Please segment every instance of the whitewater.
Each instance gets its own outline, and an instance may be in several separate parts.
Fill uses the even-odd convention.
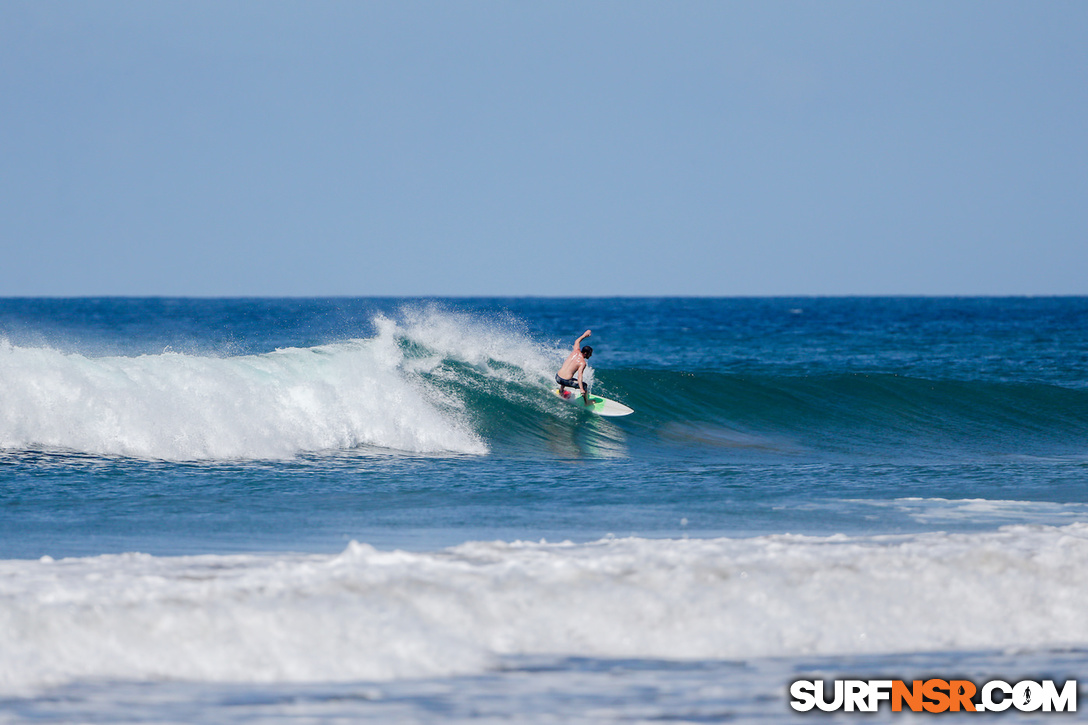
[[[0,669],[0,691],[11,692],[89,677],[125,680],[183,679],[241,682],[378,680],[481,672],[497,666],[502,656],[577,654],[596,658],[721,659],[822,654],[915,652],[1088,645],[1083,603],[1088,592],[1088,524],[1063,527],[1009,527],[991,534],[864,538],[784,536],[696,540],[610,539],[587,543],[472,542],[434,553],[382,551],[354,541],[337,556],[161,558],[131,555],[5,563],[0,567],[4,660]]]
[[[504,356],[489,358],[485,350],[464,350],[465,338],[450,340],[449,327],[456,327],[463,336],[473,334],[471,321],[460,319],[437,320],[432,313],[427,319],[409,321],[407,331],[382,316],[373,321],[380,332],[375,338],[307,348],[286,348],[259,355],[211,356],[165,352],[156,355],[93,357],[46,348],[24,348],[0,339],[0,374],[5,382],[0,396],[0,448],[17,449],[36,446],[97,454],[169,459],[286,458],[305,451],[348,449],[366,446],[420,453],[486,453],[487,447],[463,419],[463,401],[419,380],[422,373],[433,372],[445,355],[457,355],[460,362],[482,369]],[[520,371],[543,387],[548,362],[540,350],[514,350],[522,355]],[[429,348],[426,356],[409,358],[395,340],[406,337]]]
[[[81,721],[207,722],[484,720],[530,722],[791,720],[786,690],[793,679],[846,676],[1076,677],[1088,664],[1088,445],[1088,299],[905,299],[338,300],[0,300],[0,722]],[[552,375],[572,341],[586,326],[594,329],[593,389],[637,410],[624,420],[595,418],[551,397]]]

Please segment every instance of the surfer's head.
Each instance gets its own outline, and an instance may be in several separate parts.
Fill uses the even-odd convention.
[[[591,346],[586,345],[581,348],[581,353],[583,357],[587,358],[591,357],[593,351]]]

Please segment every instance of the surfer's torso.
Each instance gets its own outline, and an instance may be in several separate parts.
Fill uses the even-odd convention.
[[[584,368],[586,364],[586,360],[579,350],[574,350],[567,358],[558,372],[559,377],[563,378],[572,379],[576,373]]]

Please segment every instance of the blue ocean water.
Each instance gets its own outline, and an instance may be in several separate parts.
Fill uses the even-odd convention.
[[[1088,412],[1088,298],[450,299],[110,299],[0,299],[0,722],[163,720],[172,722],[513,720],[550,722],[788,720],[787,683],[808,673],[1073,677],[1088,664]],[[605,419],[580,411],[549,394],[551,378],[576,336],[591,327],[593,390],[635,408],[633,416]]]

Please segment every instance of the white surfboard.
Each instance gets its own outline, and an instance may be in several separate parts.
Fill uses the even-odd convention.
[[[577,389],[563,388],[561,392],[558,388],[552,388],[553,394],[592,413],[603,416],[624,416],[635,412],[629,407],[616,401],[596,395],[591,393],[588,397],[588,404]]]

